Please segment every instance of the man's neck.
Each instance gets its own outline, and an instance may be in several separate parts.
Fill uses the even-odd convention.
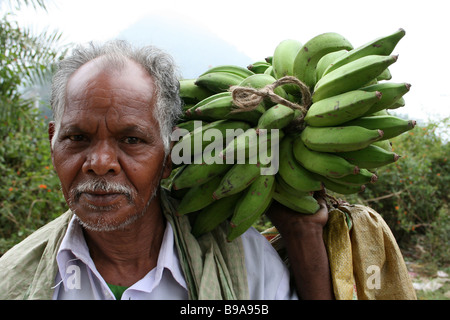
[[[159,206],[159,201],[156,205],[150,206],[145,214],[131,224],[120,230],[104,232],[97,232],[84,229],[85,238],[92,258],[95,264],[97,269],[107,283],[117,285],[126,286],[130,286],[145,276],[151,270],[156,266],[159,253],[165,229],[166,222]]]

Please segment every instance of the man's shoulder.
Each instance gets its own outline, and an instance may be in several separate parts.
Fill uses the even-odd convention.
[[[65,227],[70,220],[72,213],[69,211],[46,224],[34,232],[22,241],[17,244],[7,251],[0,259],[0,265],[2,268],[6,261],[8,262],[17,261],[22,258],[22,259],[26,259],[29,254],[35,252],[39,254],[40,251],[43,251],[50,238],[54,237],[56,232]]]
[[[270,242],[258,231],[253,227],[250,227],[249,229],[244,232],[241,236],[242,240],[248,242],[252,245],[261,246],[265,248],[270,248],[271,246]]]
[[[247,255],[249,254],[261,257],[264,257],[269,260],[274,259],[278,261],[282,261],[277,251],[267,239],[267,238],[258,231],[253,227],[251,227],[241,236],[245,250]]]
[[[287,266],[283,261],[278,252],[267,239],[254,228],[250,228],[241,236],[245,252],[248,282],[251,299],[289,299],[296,298],[290,285],[290,274]]]
[[[0,259],[0,287],[3,292],[8,291],[11,286],[18,287],[22,281],[27,283],[33,279],[43,256],[46,253],[51,255],[57,251],[60,241],[63,237],[68,224],[73,214],[69,210],[67,212],[38,229],[25,239],[7,251]]]

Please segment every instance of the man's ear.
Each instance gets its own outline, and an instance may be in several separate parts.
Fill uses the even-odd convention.
[[[52,145],[52,141],[54,136],[55,136],[55,130],[56,124],[55,126],[55,121],[50,121],[48,124],[48,139],[50,142],[50,146]]]
[[[174,143],[174,141],[171,141],[169,151],[166,157],[165,166],[162,177],[164,179],[169,177],[172,171],[172,164],[171,157],[171,153]]]
[[[54,136],[55,132],[55,123],[54,121],[50,121],[48,127],[48,133],[50,145],[52,142],[52,140]]]
[[[53,166],[54,166],[53,148],[52,141],[54,137],[55,133],[55,123],[54,121],[50,121],[48,127],[48,133],[50,146],[51,158]]]

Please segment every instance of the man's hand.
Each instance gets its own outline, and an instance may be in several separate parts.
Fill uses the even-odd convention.
[[[310,228],[318,228],[321,230],[326,225],[328,218],[328,210],[326,202],[323,197],[317,199],[320,206],[319,210],[314,214],[311,215],[298,213],[290,209],[275,201],[274,201],[269,209],[266,213],[272,223],[277,229],[281,234],[290,232],[290,230],[294,229],[294,226]]]
[[[300,214],[274,201],[267,213],[273,224],[280,233],[284,240],[299,296],[302,299],[333,299],[333,294],[332,285],[327,253],[323,239],[323,228],[326,224],[328,219],[328,210],[326,202],[323,198],[319,198],[320,209],[313,215]]]

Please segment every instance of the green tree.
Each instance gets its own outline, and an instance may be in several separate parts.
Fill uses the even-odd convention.
[[[59,187],[59,182],[52,167],[50,156],[49,142],[47,136],[47,121],[36,106],[39,101],[39,97],[25,98],[23,94],[31,85],[45,82],[52,70],[54,63],[64,55],[63,47],[59,46],[60,33],[56,32],[50,33],[45,32],[35,35],[25,28],[21,28],[14,19],[14,14],[7,13],[0,19],[0,59],[1,63],[0,76],[0,182],[2,186],[0,190],[0,255],[8,248],[60,213],[64,207],[64,203]],[[17,9],[24,5],[46,8],[44,2],[39,0],[33,1],[14,1]]]
[[[388,166],[381,168],[377,171],[378,181],[374,184],[368,185],[365,192],[359,196],[359,201],[371,207],[380,213],[389,225],[400,245],[405,248],[420,244],[429,258],[438,260],[442,264],[450,263],[450,254],[448,246],[450,235],[450,219],[448,207],[449,197],[448,187],[450,183],[450,146],[444,135],[449,132],[449,118],[436,122],[431,121],[427,124],[419,125],[413,130],[392,139],[393,150],[402,157],[397,162]]]

